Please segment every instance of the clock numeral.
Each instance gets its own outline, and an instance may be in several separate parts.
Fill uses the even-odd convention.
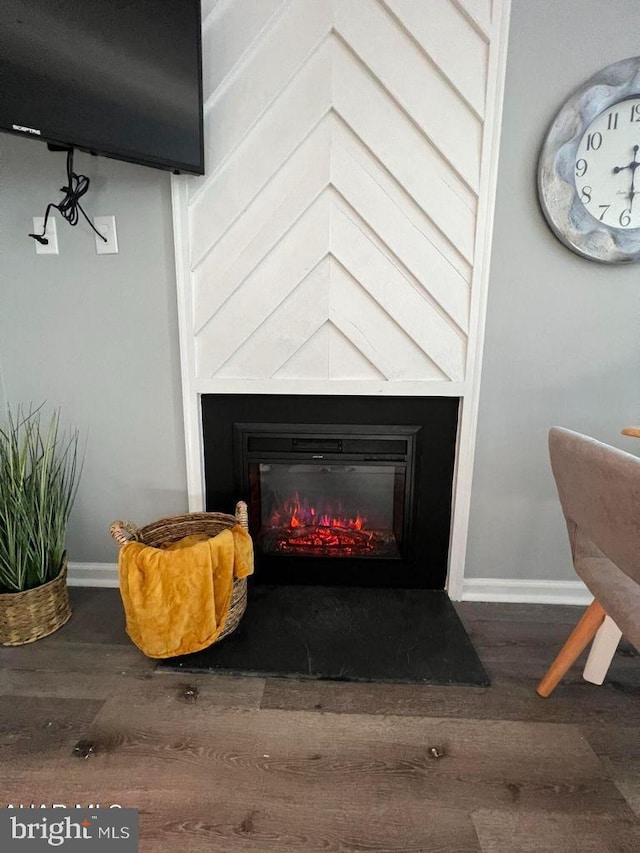
[[[602,134],[598,131],[590,133],[587,137],[587,144],[586,146],[587,150],[598,150],[602,143]]]
[[[603,221],[604,217],[611,205],[609,204],[605,204],[603,205],[598,205],[599,209],[603,211],[601,215],[599,217],[599,221]]]
[[[627,209],[622,211],[619,218],[619,224],[623,227],[628,227],[631,222],[631,209]]]
[[[583,177],[586,173],[588,168],[588,164],[585,158],[581,158],[576,161],[575,167],[576,169],[576,177]]]
[[[630,118],[630,122],[640,122],[640,105],[636,104],[631,105]]]
[[[592,195],[591,197],[592,190],[591,186],[587,185],[582,188],[580,197],[583,204],[586,205],[591,201]]]
[[[618,112],[613,113],[609,113],[608,117],[607,130],[613,130],[617,129],[618,123]]]

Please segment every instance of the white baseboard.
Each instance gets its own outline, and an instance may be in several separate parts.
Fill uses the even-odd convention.
[[[519,580],[484,578],[473,578],[463,580],[461,601],[566,604],[575,605],[588,605],[593,597],[581,581]],[[119,586],[117,564],[70,562],[68,566],[68,584],[73,586],[115,588]]]
[[[485,578],[470,578],[463,581],[461,601],[489,602],[588,605],[594,598],[585,585],[579,580],[564,581],[544,580],[516,580]]]
[[[119,586],[118,575],[118,568],[117,564],[105,563],[93,563],[69,562],[67,579],[69,586],[98,587],[111,587],[116,588]]]

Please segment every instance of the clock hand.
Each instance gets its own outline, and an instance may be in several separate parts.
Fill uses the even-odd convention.
[[[614,174],[618,174],[618,173],[627,169],[635,170],[640,164],[636,159],[638,151],[640,148],[637,144],[633,148],[634,158],[632,162],[624,166],[614,166],[612,170]]]
[[[636,169],[640,167],[640,163],[637,159],[637,156],[640,146],[636,145],[633,148],[633,161],[625,166],[617,166],[613,167],[613,173],[616,174],[629,168],[631,172],[631,186],[628,195],[630,206],[629,210],[631,211],[634,197],[639,192],[635,190],[635,177]]]
[[[630,191],[629,198],[630,199],[629,204],[630,204],[629,211],[631,213],[634,197],[636,193],[634,186],[635,182],[636,170],[640,164],[637,161],[637,157],[639,146],[635,145],[633,149],[634,157],[632,164],[630,164],[632,178]]]

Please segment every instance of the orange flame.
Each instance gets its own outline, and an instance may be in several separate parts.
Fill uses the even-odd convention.
[[[322,510],[310,503],[300,499],[297,493],[289,499],[282,502],[280,506],[271,511],[270,525],[274,527],[288,527],[293,529],[304,527],[318,527],[347,529],[359,531],[365,529],[367,520],[365,516],[357,513],[353,516],[339,514],[333,511],[327,511],[325,506]]]

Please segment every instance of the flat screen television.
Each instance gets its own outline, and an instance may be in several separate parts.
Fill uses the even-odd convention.
[[[57,146],[72,147],[88,152],[178,172],[204,174],[202,105],[201,28],[200,0],[1,0],[0,27],[0,130],[36,138]]]

